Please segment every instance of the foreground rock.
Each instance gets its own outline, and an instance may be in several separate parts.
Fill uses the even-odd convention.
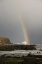
[[[5,52],[1,51],[0,52],[0,64],[42,64],[42,51],[36,50],[16,50],[14,51],[3,51]]]

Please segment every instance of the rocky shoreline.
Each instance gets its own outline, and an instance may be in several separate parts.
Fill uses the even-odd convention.
[[[42,64],[42,51],[36,50],[31,50],[33,51],[29,50],[17,50],[13,51],[3,51],[5,52],[1,51],[0,52],[0,64],[8,64],[6,63],[11,64],[32,64],[30,63],[35,64]]]

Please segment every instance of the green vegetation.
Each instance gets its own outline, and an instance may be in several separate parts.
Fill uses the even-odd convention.
[[[31,56],[27,56],[29,57],[17,58],[1,58],[0,60],[0,64],[42,64],[42,57],[38,58],[40,57]]]
[[[6,63],[19,63],[25,61],[22,59],[15,59],[17,60],[11,59],[7,59],[3,62]]]

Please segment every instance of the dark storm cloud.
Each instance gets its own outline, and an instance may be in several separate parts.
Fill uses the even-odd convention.
[[[42,43],[42,4],[41,0],[4,0],[0,1],[0,36],[7,37],[9,37],[11,41],[11,42],[18,43],[19,43],[25,40],[24,38],[25,38],[23,34],[23,30],[21,26],[19,16],[22,18],[23,18],[23,22],[24,21],[29,34],[31,42],[34,43]],[[18,14],[19,12],[19,15]]]
[[[6,37],[10,38],[10,39],[12,43],[18,43],[24,41],[24,37],[22,27],[21,29],[21,24],[20,23],[17,15],[14,8],[13,9],[14,5],[13,7],[13,2],[10,0],[6,1],[6,0],[2,1],[0,3],[0,36]]]

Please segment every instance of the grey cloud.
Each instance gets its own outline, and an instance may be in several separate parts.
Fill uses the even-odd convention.
[[[13,42],[13,43],[19,43],[25,40],[24,34],[23,34],[23,28],[21,27],[21,20],[20,20],[20,17],[21,17],[22,20],[25,22],[25,25],[27,29],[30,37],[30,41],[31,41],[31,43],[39,43],[39,42],[42,43],[42,40],[41,40],[42,39],[42,1],[41,0],[2,0],[2,1],[0,1],[0,36],[9,37],[12,43]],[[21,16],[19,17],[19,16]]]

